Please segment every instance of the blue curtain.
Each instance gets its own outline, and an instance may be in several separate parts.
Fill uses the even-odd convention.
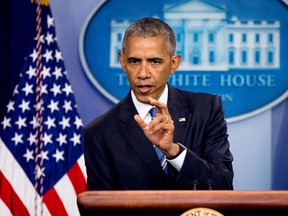
[[[36,5],[31,3],[30,0],[11,0],[7,1],[1,1],[0,4],[0,72],[0,123],[4,117],[6,111],[6,107],[13,93],[13,90],[17,82],[18,84],[19,75],[24,63],[24,58],[28,51],[35,32],[35,23]]]

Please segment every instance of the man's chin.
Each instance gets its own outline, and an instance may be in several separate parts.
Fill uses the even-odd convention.
[[[145,95],[137,95],[136,97],[138,101],[142,103],[149,104],[149,99],[148,98],[152,96],[147,95],[143,96]]]

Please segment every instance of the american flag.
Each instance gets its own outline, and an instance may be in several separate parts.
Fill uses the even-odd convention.
[[[79,215],[76,199],[78,194],[86,189],[86,178],[83,154],[83,124],[78,112],[72,88],[68,80],[61,53],[57,44],[54,22],[49,6],[38,5],[37,29],[35,39],[32,43],[31,49],[25,60],[24,67],[20,76],[20,81],[14,90],[13,96],[7,106],[7,113],[1,122],[0,135],[0,215]]]

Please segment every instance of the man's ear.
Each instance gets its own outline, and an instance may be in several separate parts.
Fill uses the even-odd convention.
[[[126,73],[125,60],[124,53],[123,52],[119,52],[118,55],[119,61],[124,72]]]
[[[182,60],[182,58],[180,54],[176,54],[172,56],[172,63],[171,67],[170,74],[174,74],[175,72],[178,68]]]

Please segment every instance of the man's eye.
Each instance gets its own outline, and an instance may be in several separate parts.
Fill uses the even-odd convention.
[[[153,64],[157,65],[162,63],[163,62],[162,59],[154,58],[156,59],[152,59],[149,61]]]
[[[156,64],[160,64],[162,62],[158,61],[153,61],[152,63]]]
[[[140,62],[140,60],[136,59],[129,59],[128,62],[130,64],[136,64]]]

